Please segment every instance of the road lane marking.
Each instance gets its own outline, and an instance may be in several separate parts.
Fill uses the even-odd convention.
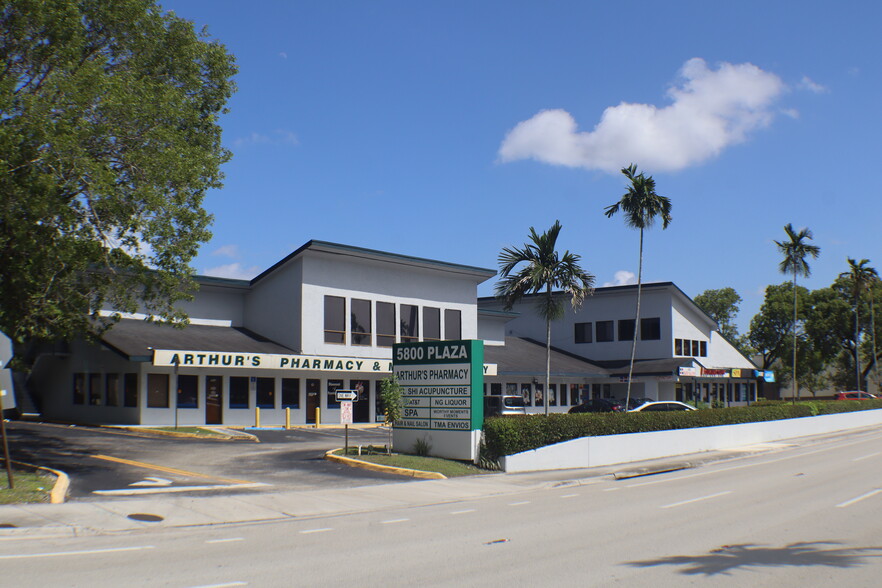
[[[137,487],[159,487],[170,486],[174,481],[163,478],[155,477],[146,477],[144,480],[130,484],[128,486]]]
[[[521,501],[519,502],[509,503],[509,506],[519,506],[523,505],[530,504],[530,501]]]
[[[26,559],[55,557],[72,556],[91,555],[126,552],[154,549],[156,546],[149,545],[147,546],[140,546],[113,548],[90,550],[84,550],[61,552],[53,552],[30,554],[4,555],[0,555],[0,560]]]
[[[206,544],[217,544],[242,541],[245,539],[241,537],[236,537],[234,538],[229,538],[209,540],[205,541]]]
[[[705,496],[687,500],[662,506],[659,508],[672,508],[694,503],[701,501],[707,500],[730,494],[733,492],[731,491],[725,491],[714,494]]]
[[[456,515],[465,514],[469,513],[476,512],[476,509],[464,509],[466,510],[453,511],[449,513],[452,515]]]
[[[317,528],[315,529],[311,529],[299,531],[299,534],[310,534],[328,532],[335,530],[332,528]]]
[[[565,499],[578,497],[580,495],[578,494],[566,494],[568,495],[563,495],[559,498]]]
[[[174,474],[190,477],[196,477],[209,479],[229,484],[250,484],[254,482],[244,480],[224,478],[164,466],[109,456],[98,454],[90,456],[94,458],[117,463]]]
[[[406,518],[402,518],[400,519],[393,519],[389,520],[381,521],[381,524],[395,524],[409,521],[410,519]]]
[[[131,488],[104,490],[98,490],[91,492],[94,494],[108,496],[130,496],[147,494],[166,493],[174,493],[194,491],[203,491],[254,488],[269,486],[268,484],[260,483],[243,483],[241,484],[213,485],[203,485],[168,487],[136,488]]]
[[[243,582],[239,581],[240,582],[235,582],[219,584],[206,585],[194,586],[189,588],[230,588],[242,586],[248,586],[247,582]]]
[[[866,459],[874,457],[880,455],[880,452],[876,452],[856,458],[852,459],[853,462],[857,462]]]
[[[882,489],[876,489],[857,497],[835,505],[838,508],[844,508],[861,501],[876,495],[882,492]]]

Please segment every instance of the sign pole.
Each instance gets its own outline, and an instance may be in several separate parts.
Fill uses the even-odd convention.
[[[345,435],[344,456],[348,456],[348,423],[344,425]]]

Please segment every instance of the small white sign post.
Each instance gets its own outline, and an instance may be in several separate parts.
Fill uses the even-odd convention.
[[[335,393],[335,398],[340,404],[340,423],[344,425],[345,434],[344,455],[348,455],[348,425],[353,423],[353,402],[358,400],[358,393],[354,390],[338,390]]]

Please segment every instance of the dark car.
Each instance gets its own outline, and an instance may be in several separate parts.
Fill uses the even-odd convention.
[[[878,397],[867,392],[857,391],[848,391],[846,392],[841,392],[837,393],[834,397],[835,400],[855,400],[874,399]]]
[[[571,407],[568,412],[572,414],[579,413],[608,412],[624,412],[624,401],[620,401],[615,399],[599,398],[593,398],[579,405]]]

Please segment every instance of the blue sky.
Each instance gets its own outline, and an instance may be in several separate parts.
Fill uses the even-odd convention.
[[[746,0],[741,2],[437,1],[292,1],[172,0],[162,5],[207,30],[237,57],[238,89],[223,120],[224,141],[235,157],[225,168],[225,188],[208,193],[204,206],[215,215],[214,234],[193,264],[199,273],[249,279],[311,238],[495,269],[501,247],[524,244],[530,226],[544,231],[558,218],[564,227],[558,245],[582,256],[582,265],[596,276],[598,285],[630,282],[637,270],[638,233],[602,211],[622,196],[627,182],[618,170],[632,162],[656,180],[657,192],[672,199],[673,223],[646,232],[644,280],[674,282],[692,297],[710,288],[734,287],[744,299],[738,322],[743,332],[761,303],[764,286],[784,281],[773,239],[784,239],[784,224],[810,228],[822,252],[806,285],[823,288],[846,268],[846,257],[866,258],[882,270],[879,235],[882,201],[874,178],[880,159],[882,81],[879,64],[882,5],[872,2],[780,2]],[[480,287],[479,295],[492,294],[492,281]]]

